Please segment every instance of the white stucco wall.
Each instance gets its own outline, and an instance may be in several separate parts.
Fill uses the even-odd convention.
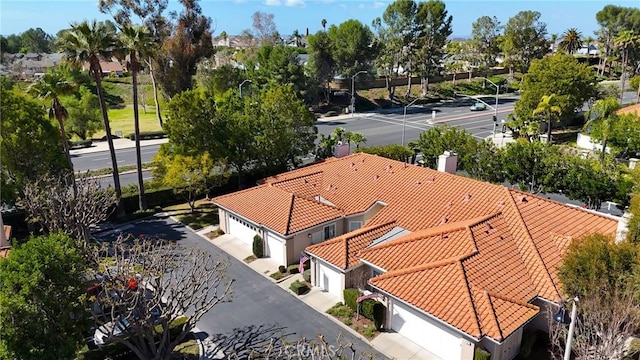
[[[344,275],[338,269],[323,261],[317,259],[316,264],[317,267],[315,273],[316,276],[315,285],[342,300],[343,296],[344,282]]]
[[[286,261],[286,239],[280,235],[273,232],[268,229],[265,233],[264,244],[265,242],[265,255],[271,258],[279,264],[287,266]]]

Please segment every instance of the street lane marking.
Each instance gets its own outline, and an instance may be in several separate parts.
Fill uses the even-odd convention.
[[[106,157],[108,158],[99,158],[91,159],[91,161],[98,161],[107,160],[110,158]]]
[[[374,116],[372,116],[368,118],[375,121],[377,121],[395,125],[399,125],[402,126],[402,122],[392,121],[387,120],[379,119]],[[424,124],[424,128],[422,127],[415,126],[409,123],[405,124],[405,127],[408,127],[420,130],[426,130],[427,127],[429,127],[429,125]]]

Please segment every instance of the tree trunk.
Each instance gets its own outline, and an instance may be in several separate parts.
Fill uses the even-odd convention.
[[[621,75],[621,90],[620,99],[622,103],[625,89],[626,71],[627,64],[628,58],[628,51],[626,48],[623,52],[622,70]]]
[[[146,210],[147,208],[142,170],[141,152],[140,145],[140,131],[139,122],[138,99],[138,85],[137,87],[138,72],[139,68],[135,54],[131,51],[130,55],[130,59],[132,66],[133,98],[134,118],[134,126],[135,144],[136,156],[137,176],[139,192],[139,210]]]
[[[117,162],[107,111],[104,93],[101,83],[102,77],[102,71],[99,60],[96,56],[91,59],[91,66],[93,67],[93,71],[102,114],[110,155],[112,166],[112,171],[114,182],[114,188],[118,202],[116,213],[118,218],[122,218],[126,215],[123,204],[121,200],[122,195]]]
[[[454,71],[452,75],[452,86],[455,86],[456,76],[456,72]]]
[[[422,79],[422,96],[425,97],[426,97],[429,89],[429,79],[430,78],[426,77]]]
[[[552,141],[551,141],[552,123],[551,115],[548,116],[547,133],[547,144],[551,145]]]
[[[162,128],[163,124],[163,120],[162,119],[160,106],[158,92],[158,86],[156,81],[155,78],[153,67],[151,59],[150,58],[147,62],[147,66],[149,67],[149,71],[152,82],[152,83],[154,98],[155,109],[156,113],[156,117],[158,121],[159,126]]]
[[[469,70],[468,73],[468,82],[471,83],[472,81],[472,74],[473,74],[472,70]]]
[[[407,90],[405,94],[405,98],[409,98],[411,94],[412,77],[410,71],[408,74],[408,81]]]
[[[601,77],[602,76],[604,76],[604,71],[605,73],[606,67],[607,57],[605,56],[603,60],[602,69]]]
[[[605,136],[602,141],[602,146],[601,163],[604,165],[606,154],[607,139]]]

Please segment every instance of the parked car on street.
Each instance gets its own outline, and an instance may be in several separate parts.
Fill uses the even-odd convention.
[[[479,111],[486,110],[486,104],[485,104],[481,102],[476,102],[470,107],[470,111]]]

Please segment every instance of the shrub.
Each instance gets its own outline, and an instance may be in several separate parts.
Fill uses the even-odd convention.
[[[254,237],[252,247],[252,251],[254,255],[257,258],[262,258],[264,255],[263,243],[262,239],[257,233]]]
[[[303,273],[303,277],[305,281],[310,283],[311,281],[311,274],[310,270],[305,270]]]
[[[343,321],[344,324],[348,326],[352,325],[352,321],[351,318],[345,318]]]
[[[476,348],[474,354],[474,360],[489,360],[491,356],[491,354],[487,351],[483,349],[479,348]]]
[[[295,264],[287,267],[287,272],[289,272],[291,274],[295,274],[299,273],[299,265],[295,265]]]
[[[327,313],[336,317],[342,317],[349,318],[353,315],[353,311],[347,306],[340,302],[339,302],[331,308],[326,311]]]
[[[282,279],[284,277],[283,273],[279,272],[275,272],[271,274],[270,273],[270,277],[277,281],[278,280]]]
[[[360,302],[361,310],[361,314],[368,319],[374,321],[376,329],[380,329],[384,322],[384,318],[385,308],[383,304],[375,300],[369,299]]]
[[[338,116],[338,113],[337,112],[332,110],[333,111],[328,111],[325,115],[325,117],[329,117]]]
[[[92,140],[90,139],[86,139],[88,140],[71,141],[69,144],[71,149],[82,148],[86,148],[91,146],[92,144]]]
[[[357,299],[359,295],[359,291],[356,289],[352,288],[348,288],[343,290],[343,295],[345,303],[353,312],[357,311]]]
[[[164,138],[167,134],[163,132],[165,131],[149,131],[145,132],[140,132],[140,140],[157,139]],[[135,140],[135,133],[131,133],[126,136],[131,140]]]
[[[295,280],[290,286],[290,290],[294,292],[295,294],[300,295],[304,293],[309,289],[307,285],[305,283],[298,281],[300,280]]]
[[[284,274],[285,273],[287,272],[287,268],[283,265],[280,265],[278,268],[279,272]]]
[[[364,336],[368,338],[373,338],[375,334],[375,329],[370,327],[371,328],[366,328],[363,332]]]

